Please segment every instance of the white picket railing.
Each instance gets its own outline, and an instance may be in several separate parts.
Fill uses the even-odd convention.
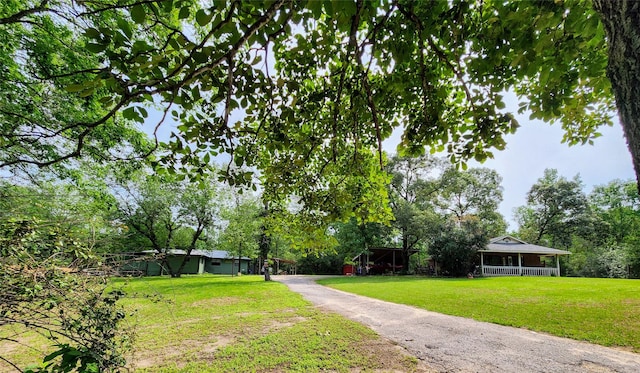
[[[483,276],[559,276],[558,269],[551,267],[529,267],[507,266],[490,266],[486,265],[482,267],[482,272]]]

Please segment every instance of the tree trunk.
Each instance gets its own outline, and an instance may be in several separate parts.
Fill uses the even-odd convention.
[[[402,252],[401,250],[403,261],[403,271],[407,272],[408,270],[409,245],[407,234],[407,229],[403,227],[402,232]],[[395,272],[395,267],[394,270]]]
[[[633,164],[640,194],[640,57],[640,3],[636,0],[593,0],[594,8],[603,22],[608,41],[608,59],[607,76],[611,82],[621,122],[632,158]]]
[[[402,252],[403,266],[403,271],[405,274],[408,273],[409,269],[409,264],[410,254],[408,250],[406,251],[403,250]]]
[[[265,281],[269,281],[271,280],[270,276],[269,269],[268,261],[266,259],[263,266]]]
[[[183,271],[186,264],[190,259],[191,249],[189,249],[183,259],[180,265],[176,271],[174,272],[176,273],[172,273],[172,277],[181,277],[182,271]]]

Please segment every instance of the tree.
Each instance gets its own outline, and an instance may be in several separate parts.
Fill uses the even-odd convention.
[[[149,155],[154,146],[135,124],[120,113],[121,106],[108,105],[113,87],[104,87],[95,77],[100,68],[102,58],[87,47],[82,27],[77,27],[73,12],[67,12],[70,1],[25,1],[3,0],[0,13],[0,39],[3,46],[0,56],[0,93],[4,99],[0,105],[0,168],[18,173],[23,172],[32,173],[39,168],[64,164],[69,167],[74,167],[73,158],[83,157],[101,162],[108,160],[127,160],[133,157],[144,157]]]
[[[172,277],[180,277],[183,269],[190,258],[190,253],[196,248],[199,242],[207,239],[207,230],[211,229],[219,214],[220,204],[223,198],[215,183],[206,180],[202,183],[187,183],[177,180],[170,176],[143,175],[141,180],[131,182],[116,190],[122,192],[119,196],[119,208],[121,216],[121,220],[142,238],[143,243],[162,257],[163,264],[169,271]],[[166,257],[172,249],[181,249],[187,252],[177,269],[173,267]],[[180,232],[184,234],[180,237],[176,237]],[[185,232],[188,237],[184,237]]]
[[[109,232],[109,224],[99,224],[101,211],[89,209],[96,204],[72,186],[59,183],[40,182],[37,186],[0,183],[0,293],[2,297],[0,304],[0,343],[14,345],[18,351],[27,347],[40,350],[41,346],[33,345],[33,339],[20,336],[27,329],[48,339],[52,346],[39,366],[44,371],[109,371],[121,369],[125,364],[124,357],[133,333],[122,324],[126,314],[117,302],[124,294],[121,289],[107,282],[103,276],[88,276],[83,270],[99,266],[102,260],[92,252]],[[24,371],[4,354],[0,358],[18,371]]]
[[[259,201],[253,196],[242,194],[235,194],[230,204],[221,210],[221,217],[226,224],[219,234],[218,242],[220,248],[238,257],[238,265],[240,266],[242,256],[255,257],[259,249],[260,229],[262,223],[259,215],[261,211]],[[232,275],[235,273],[232,265]],[[239,267],[236,272],[241,272]]]
[[[635,46],[640,37],[640,31],[637,26],[638,4],[632,0],[625,0],[613,2],[602,0],[593,0],[594,8],[600,16],[606,32],[606,38],[608,46],[608,53],[607,76],[611,83],[616,100],[619,115],[632,158],[637,180],[637,188],[640,192],[640,118],[638,114],[640,107],[636,99],[637,88],[640,83],[640,73],[638,73],[640,64],[640,51]]]
[[[206,242],[209,238],[207,235],[208,231],[213,229],[215,224],[220,217],[221,205],[225,198],[224,194],[220,189],[217,184],[206,178],[203,183],[188,183],[182,186],[178,200],[178,206],[179,222],[184,227],[192,229],[190,240],[186,249],[186,254],[176,273],[179,278],[185,265],[189,259],[191,252],[196,249],[199,242]]]
[[[543,176],[533,185],[527,195],[527,205],[516,210],[515,215],[520,225],[521,237],[535,244],[549,245],[553,247],[568,248],[570,247],[573,234],[592,231],[588,228],[593,226],[586,196],[582,190],[582,184],[577,174],[571,181],[559,175],[556,169],[546,169]]]
[[[605,1],[595,1],[596,11],[584,0],[530,2],[476,1],[410,1],[398,0],[218,2],[212,5],[193,0],[135,2],[58,0],[22,2],[10,1],[0,14],[3,42],[3,96],[21,98],[4,100],[0,120],[5,139],[0,150],[0,168],[25,165],[45,166],[84,154],[92,143],[97,157],[125,143],[125,138],[99,136],[124,128],[122,120],[143,124],[149,118],[147,108],[156,104],[161,114],[156,126],[171,118],[179,124],[165,153],[153,157],[155,164],[188,172],[194,176],[207,173],[213,156],[228,153],[231,165],[257,167],[267,176],[263,180],[269,198],[298,195],[307,209],[324,209],[327,195],[344,189],[346,175],[373,179],[380,169],[359,166],[370,151],[377,148],[382,165],[381,143],[397,126],[405,126],[401,147],[408,153],[421,153],[427,145],[434,151],[447,151],[456,163],[471,158],[481,161],[505,146],[504,135],[514,132],[518,125],[511,113],[504,112],[503,93],[511,90],[522,100],[520,108],[545,121],[561,120],[567,143],[589,142],[598,136],[597,127],[610,121],[613,108],[612,81],[634,161],[639,172],[637,126],[626,107],[636,104],[635,95],[618,92],[637,85],[617,73],[638,69],[619,67],[620,46],[633,47],[632,38],[618,39],[613,25],[633,25],[634,3],[627,0],[615,8]],[[234,184],[251,183],[250,171],[238,167],[222,168],[222,177]],[[27,87],[54,87],[53,96],[40,94],[38,102],[22,102],[31,96]],[[327,204],[329,214],[351,215],[354,205]],[[60,103],[74,103],[71,111],[60,107]],[[624,60],[636,67],[638,58]],[[604,76],[608,61],[610,81]],[[52,147],[58,140],[68,146]],[[90,103],[100,110],[85,110]]]
[[[640,198],[635,191],[635,184],[630,181],[614,180],[605,185],[595,186],[593,190],[589,195],[589,203],[592,208],[608,225],[609,231],[607,236],[617,244],[622,244],[626,242],[630,239],[636,239],[635,235],[640,229]]]
[[[479,262],[478,250],[483,249],[489,241],[484,231],[476,221],[468,220],[458,224],[457,222],[449,221],[442,224],[438,233],[433,239],[429,247],[429,253],[439,266],[443,274],[451,276],[464,276],[471,272],[472,274]]]
[[[388,170],[392,177],[390,185],[390,201],[394,218],[392,222],[393,227],[399,231],[402,246],[403,270],[408,272],[409,258],[413,250],[423,245],[433,233],[434,228],[439,226],[439,219],[434,210],[434,204],[435,196],[440,192],[441,184],[436,177],[442,165],[440,160],[429,156],[411,157],[396,156],[391,159],[388,166]]]
[[[592,209],[603,221],[606,228],[601,233],[601,246],[607,249],[607,255],[602,255],[599,262],[608,268],[618,269],[620,265],[609,265],[606,259],[610,258],[623,263],[624,275],[636,278],[640,277],[640,235],[640,199],[635,190],[635,183],[631,181],[613,180],[607,184],[594,187],[589,196],[589,202]],[[613,277],[611,269],[607,273],[607,277]],[[617,270],[617,275],[621,272]]]
[[[504,219],[497,210],[502,198],[501,176],[494,170],[483,168],[474,168],[464,171],[460,171],[454,168],[448,168],[441,177],[442,190],[437,197],[437,203],[441,211],[446,215],[451,215],[455,221],[460,222],[468,219],[477,220],[492,237],[505,233],[506,225]]]

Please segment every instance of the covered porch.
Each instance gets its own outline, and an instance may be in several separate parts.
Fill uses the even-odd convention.
[[[369,247],[369,248],[356,256],[351,260],[356,264],[354,264],[357,274],[370,275],[394,274],[403,270],[404,264],[403,253],[402,248],[384,247]],[[411,249],[408,254],[410,256],[418,252],[419,250]]]
[[[559,250],[542,246],[530,244],[510,236],[504,236],[492,239],[484,250],[480,250],[481,272],[482,276],[560,276],[560,267],[559,256],[566,255],[572,254],[569,251]]]

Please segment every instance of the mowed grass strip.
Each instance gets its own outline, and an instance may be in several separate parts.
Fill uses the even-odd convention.
[[[343,277],[320,280],[321,284],[345,291],[391,302],[410,305],[436,312],[504,325],[533,330],[607,346],[621,347],[636,352],[640,352],[640,280],[542,277],[498,277],[467,279],[446,279],[415,277]]]
[[[419,372],[428,371],[425,367],[398,347],[381,338],[367,328],[335,314],[321,312],[284,285],[276,282],[266,282],[259,276],[232,277],[203,275],[178,278],[144,278],[129,280],[125,286],[126,291],[134,296],[125,301],[126,308],[136,313],[128,320],[137,330],[135,348],[128,360],[133,371],[143,372],[314,372],[323,371],[346,372],[396,371]]]

